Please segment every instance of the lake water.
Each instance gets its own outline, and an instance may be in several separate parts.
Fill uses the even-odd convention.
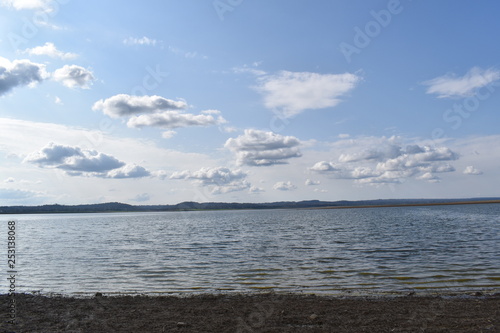
[[[16,285],[18,292],[59,293],[73,295],[86,295],[98,292],[111,294],[126,293],[200,293],[269,291],[341,294],[349,293],[364,294],[424,290],[429,291],[500,290],[500,204],[476,205],[320,210],[269,210],[86,214],[0,215],[2,229],[0,247],[5,255],[1,278],[7,280],[7,221],[15,219],[17,240]],[[6,293],[8,288],[7,282],[0,284],[0,293]]]

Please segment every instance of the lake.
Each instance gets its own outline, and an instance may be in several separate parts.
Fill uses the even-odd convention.
[[[2,282],[7,278],[7,221],[16,220],[16,292],[39,292],[43,294],[89,295],[98,292],[109,294],[144,294],[242,292],[268,291],[331,294],[365,294],[416,291],[500,290],[500,204],[475,205],[315,210],[268,210],[85,214],[0,215],[3,232],[0,247],[5,255],[2,273]],[[1,293],[6,293],[8,288],[6,283]]]

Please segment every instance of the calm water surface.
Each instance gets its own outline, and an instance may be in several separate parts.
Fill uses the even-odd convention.
[[[500,204],[478,205],[330,210],[274,210],[144,213],[17,215],[0,215],[4,231],[0,244],[6,255],[7,221],[14,218],[17,222],[17,289],[21,292],[39,291],[43,293],[88,294],[97,292],[112,293],[149,293],[245,292],[260,290],[325,293],[359,293],[400,292],[412,290],[445,291],[500,289]],[[5,281],[6,259],[2,273]]]

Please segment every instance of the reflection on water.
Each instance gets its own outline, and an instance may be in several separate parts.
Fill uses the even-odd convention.
[[[110,293],[167,293],[269,290],[293,292],[336,293],[353,292],[362,293],[416,290],[500,289],[500,204],[483,205],[327,210],[274,210],[148,213],[36,215],[0,216],[6,222],[12,217],[17,220],[18,288],[21,292],[35,291],[73,294],[101,292]],[[3,238],[0,244],[5,250],[6,244]]]

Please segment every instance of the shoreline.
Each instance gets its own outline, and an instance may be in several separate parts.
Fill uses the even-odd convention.
[[[300,332],[384,332],[447,331],[460,332],[483,331],[500,332],[500,293],[489,293],[463,294],[457,297],[408,295],[368,297],[364,296],[342,297],[305,294],[252,293],[248,294],[218,295],[208,294],[183,297],[169,296],[109,296],[98,294],[91,298],[79,298],[56,296],[52,297],[26,294],[15,294],[16,306],[16,324],[7,324],[2,320],[2,328],[6,330],[28,332],[32,331],[115,332]],[[0,298],[5,314],[8,295],[2,294]]]
[[[0,215],[41,214],[74,214],[97,213],[140,213],[163,212],[209,211],[265,210],[294,209],[308,210],[311,209],[341,209],[364,208],[410,207],[429,206],[460,205],[485,204],[496,204],[500,203],[500,199],[496,198],[476,198],[462,199],[382,199],[376,200],[340,201],[335,202],[314,200],[310,201],[262,203],[232,203],[220,202],[198,203],[182,203],[174,205],[166,205],[132,206],[127,204],[117,203],[90,204],[76,205],[60,205],[56,204],[52,205],[34,206],[4,206],[0,207]],[[109,205],[120,206],[122,209],[110,208]],[[392,203],[372,203],[370,202],[389,201]],[[352,203],[342,205],[346,202]]]
[[[385,208],[408,207],[412,207],[435,206],[460,205],[488,204],[496,204],[500,203],[500,200],[486,200],[484,201],[463,201],[449,202],[427,203],[419,203],[397,204],[370,205],[348,206],[328,206],[324,207],[304,208],[307,209],[341,209],[364,208]]]

